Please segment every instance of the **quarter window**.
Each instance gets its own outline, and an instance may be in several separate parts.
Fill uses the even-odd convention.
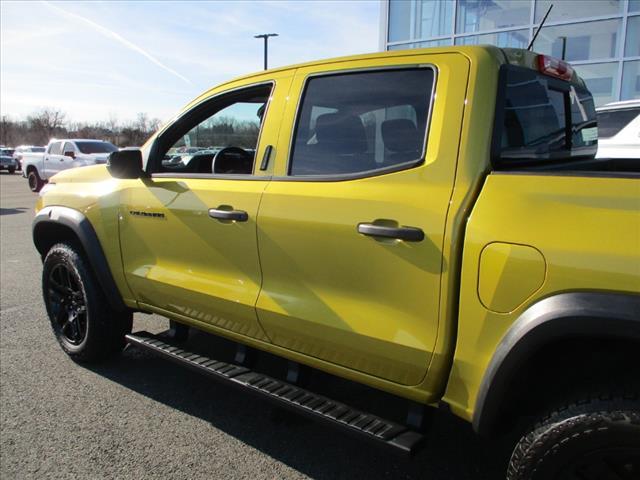
[[[435,72],[430,68],[419,68],[343,74],[312,78],[308,81],[298,116],[290,162],[289,173],[293,176],[357,174],[414,165],[423,158],[423,154]]]

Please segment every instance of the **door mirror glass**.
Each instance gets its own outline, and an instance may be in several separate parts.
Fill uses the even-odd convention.
[[[112,152],[109,157],[107,164],[107,167],[112,176],[123,179],[134,179],[139,178],[143,175],[143,171],[142,167],[143,163],[141,150],[136,149],[131,149]]]

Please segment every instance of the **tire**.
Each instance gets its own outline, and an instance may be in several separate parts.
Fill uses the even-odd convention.
[[[125,344],[124,339],[125,334],[130,333],[132,325],[132,312],[116,312],[111,308],[80,250],[72,244],[61,243],[53,246],[48,252],[44,261],[42,283],[44,301],[54,334],[63,350],[73,359],[82,362],[96,362],[114,355],[122,350]]]
[[[632,398],[586,398],[553,412],[521,438],[513,451],[507,471],[507,480],[556,480],[580,478],[585,480],[630,479],[640,479],[640,402],[637,395]]]
[[[8,168],[9,175],[10,174],[14,174],[16,170],[16,168],[15,167],[12,167]]]
[[[43,188],[44,182],[40,177],[37,170],[31,170],[27,176],[28,182],[30,189],[34,192],[38,192]]]

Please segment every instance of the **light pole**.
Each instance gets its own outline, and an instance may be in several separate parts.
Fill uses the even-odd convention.
[[[255,35],[254,38],[263,38],[264,40],[264,68],[266,71],[268,63],[267,61],[268,53],[268,38],[278,36],[278,34],[276,33],[267,33],[269,34],[265,34]]]

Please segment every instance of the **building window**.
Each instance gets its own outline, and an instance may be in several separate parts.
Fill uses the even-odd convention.
[[[428,48],[448,46],[452,45],[452,38],[444,38],[446,39],[435,40],[422,42],[402,43],[404,44],[390,45],[387,50],[401,50],[417,48]]]
[[[619,64],[616,62],[609,63],[589,64],[575,66],[576,71],[585,81],[595,100],[597,105],[602,105],[616,100],[617,83]]]
[[[382,38],[387,50],[446,46],[492,44],[499,47],[526,48],[552,3],[553,7],[544,27],[535,41],[534,51],[567,60],[582,74],[593,90],[597,105],[622,99],[640,98],[637,82],[640,57],[640,0],[382,0],[388,2],[388,27],[382,31],[388,33],[388,38]]]
[[[564,0],[560,1],[554,0],[537,0],[535,3],[535,23],[538,24],[544,17],[544,16],[552,3],[553,7],[547,19],[547,23],[572,21],[577,19],[610,15],[618,15],[622,13],[622,8],[625,2],[618,0]]]
[[[635,56],[640,56],[640,16],[629,17],[627,24],[627,29],[625,45],[625,50],[624,55],[628,57]]]
[[[535,51],[561,58],[562,54],[562,37],[566,37],[566,51],[565,60],[572,61],[593,60],[615,58],[618,54],[618,42],[621,20],[605,20],[584,23],[580,23],[556,26],[543,27],[535,42]]]
[[[457,37],[455,41],[455,45],[469,45],[492,44],[504,48],[526,48],[529,42],[529,30],[517,30],[515,31],[500,32],[491,34],[475,35],[461,37]]]
[[[458,3],[458,9],[456,25],[456,33],[466,33],[486,31],[517,26],[527,25],[530,21],[531,9],[531,3],[526,1],[516,0],[507,0],[499,2],[495,2],[491,0],[460,0]]]
[[[635,61],[629,61],[624,63],[622,80],[621,97],[622,100],[636,99],[640,97],[640,59]]]

